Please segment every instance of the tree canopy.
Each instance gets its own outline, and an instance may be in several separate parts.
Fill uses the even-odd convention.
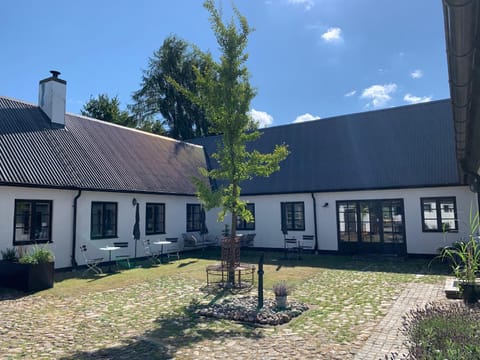
[[[81,110],[82,115],[109,122],[130,127],[135,127],[135,120],[129,115],[128,111],[120,110],[120,102],[117,96],[111,98],[106,94],[99,94],[96,99],[91,95],[89,101],[85,104]]]
[[[187,97],[166,79],[171,78],[190,92],[197,94],[194,68],[201,72],[204,67],[204,59],[201,52],[187,42],[172,34],[165,39],[162,45],[149,60],[148,70],[144,70],[140,89],[134,93],[132,97],[134,102],[129,108],[140,124],[157,119],[165,126],[168,135],[177,139],[184,140],[209,135],[209,125],[201,108]]]

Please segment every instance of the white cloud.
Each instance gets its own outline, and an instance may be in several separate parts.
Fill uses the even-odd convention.
[[[349,92],[344,95],[346,97],[350,97],[356,94],[358,92],[355,90],[353,90]]]
[[[305,114],[297,116],[297,118],[292,122],[294,123],[298,123],[315,120],[321,118],[319,116],[315,116],[309,113],[305,113]]]
[[[312,0],[287,0],[288,4],[299,5],[303,5],[305,9],[305,11],[309,11],[314,5],[314,1]]]
[[[270,114],[266,113],[268,112],[258,111],[252,108],[248,113],[254,121],[258,124],[259,128],[262,128],[267,127],[273,123],[273,118]]]
[[[420,97],[412,95],[408,93],[404,96],[403,100],[408,103],[413,104],[428,102],[432,100],[432,96],[428,96]]]
[[[419,69],[415,70],[410,73],[410,77],[413,79],[418,79],[422,77],[423,77],[423,71]]]
[[[321,35],[322,39],[326,42],[341,42],[343,39],[341,35],[342,31],[341,28],[335,27],[330,27],[326,32]]]
[[[391,95],[397,90],[397,86],[395,83],[380,85],[373,85],[368,88],[364,89],[360,98],[371,99],[371,105],[376,108],[385,106],[391,99]]]

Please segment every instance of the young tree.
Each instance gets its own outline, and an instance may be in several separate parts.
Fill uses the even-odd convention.
[[[154,120],[156,116],[161,115],[162,119],[158,119],[168,128],[167,133],[174,138],[184,140],[208,135],[208,125],[203,112],[200,107],[192,102],[167,81],[167,77],[171,77],[179,84],[192,93],[196,92],[195,75],[193,69],[194,68],[203,69],[203,59],[198,51],[185,41],[172,35],[165,39],[162,45],[149,60],[149,67],[144,72],[140,89],[134,93],[132,97],[134,102],[129,108],[135,116],[140,124]]]
[[[253,221],[253,215],[246,209],[246,205],[240,198],[242,181],[249,180],[256,176],[268,176],[279,169],[279,163],[287,157],[288,151],[286,145],[277,145],[272,153],[263,154],[255,150],[247,151],[246,144],[259,138],[260,132],[252,127],[252,120],[248,114],[250,103],[255,95],[255,90],[250,86],[248,70],[246,64],[249,55],[245,52],[249,35],[252,30],[249,26],[245,17],[241,15],[237,8],[232,7],[238,23],[238,29],[234,19],[224,25],[220,13],[215,7],[213,0],[206,0],[204,6],[210,14],[210,21],[222,55],[217,63],[209,53],[203,55],[206,65],[203,71],[195,70],[198,94],[190,92],[172,79],[169,80],[182,92],[203,109],[210,124],[212,132],[221,134],[221,140],[217,145],[217,152],[212,155],[217,161],[218,167],[211,170],[201,169],[201,174],[222,184],[218,189],[213,189],[201,179],[194,179],[200,199],[207,209],[220,207],[219,220],[223,221],[228,212],[231,216],[231,225],[230,238],[233,244],[236,234],[237,216],[247,221]],[[229,281],[234,282],[229,273]]]

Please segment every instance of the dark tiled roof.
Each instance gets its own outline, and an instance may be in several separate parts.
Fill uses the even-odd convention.
[[[263,129],[263,134],[254,144],[255,148],[263,152],[271,152],[276,144],[284,143],[289,145],[290,156],[281,164],[281,170],[267,178],[258,178],[241,184],[243,194],[263,194],[276,193],[353,190],[456,185],[459,181],[455,156],[455,145],[450,100],[443,100],[427,103],[343,116]],[[211,154],[215,151],[217,138],[211,137],[191,141],[205,146],[207,153]]]
[[[0,96],[0,184],[10,184],[115,191],[125,191],[182,194],[195,194],[195,189],[191,181],[191,176],[199,176],[198,167],[205,167],[205,158],[203,149],[198,146],[80,116],[67,114],[64,128],[51,123],[44,113],[36,106],[6,98]]]

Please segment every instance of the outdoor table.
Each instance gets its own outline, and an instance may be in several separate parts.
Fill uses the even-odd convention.
[[[120,249],[120,247],[114,246],[104,246],[106,247],[99,248],[99,250],[104,251],[109,251],[109,263],[108,272],[112,273],[111,264],[111,255],[112,251],[115,251]]]
[[[157,241],[152,243],[156,245],[161,245],[160,259],[160,263],[161,263],[161,259],[163,255],[163,246],[166,245],[172,244],[172,242],[171,241],[161,240],[162,241]]]

